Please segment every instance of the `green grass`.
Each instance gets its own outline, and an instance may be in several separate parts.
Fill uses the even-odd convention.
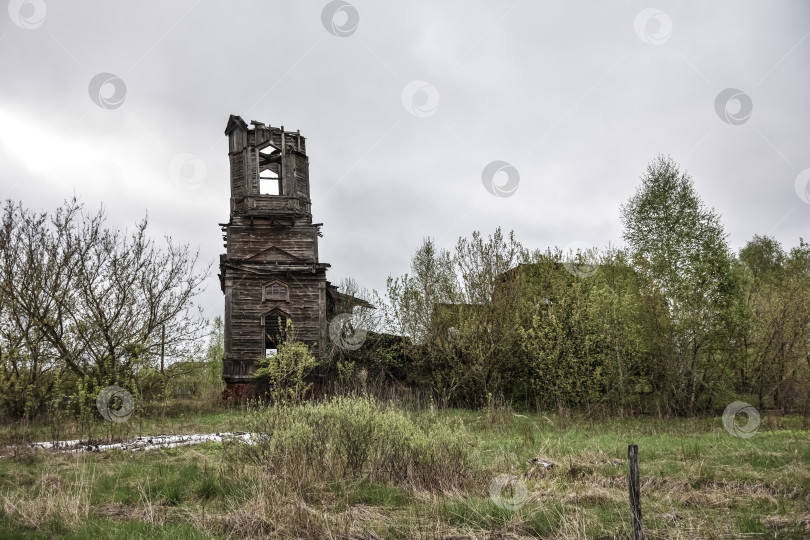
[[[757,435],[747,440],[728,435],[718,418],[676,419],[598,419],[572,416],[520,414],[498,409],[486,411],[409,412],[415,426],[444,422],[464,432],[473,481],[430,486],[423,477],[392,476],[385,480],[364,465],[347,472],[334,462],[318,465],[322,476],[285,474],[254,460],[241,460],[235,447],[212,443],[166,450],[77,455],[26,454],[0,460],[0,538],[82,538],[361,537],[370,530],[382,538],[433,538],[479,536],[485,531],[498,531],[528,538],[624,538],[629,532],[626,474],[627,444],[639,445],[645,531],[650,538],[734,537],[746,534],[799,539],[810,534],[810,429],[802,417],[764,418]],[[185,426],[198,433],[250,428],[250,414],[229,410],[154,422],[150,426],[162,431],[166,425]],[[527,489],[524,503],[511,508],[490,497],[490,484],[498,474],[510,474]],[[557,465],[550,470],[532,466],[527,460],[541,453]],[[273,447],[271,456],[296,446]]]
[[[330,483],[329,488],[332,495],[339,501],[344,502],[347,508],[361,504],[389,508],[397,508],[407,505],[413,498],[408,490],[386,483],[376,483],[364,481],[341,481]]]

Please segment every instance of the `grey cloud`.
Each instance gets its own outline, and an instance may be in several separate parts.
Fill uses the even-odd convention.
[[[214,261],[222,249],[217,223],[227,219],[229,193],[224,126],[229,113],[301,131],[309,140],[314,219],[324,222],[320,258],[332,264],[331,279],[354,275],[365,286],[382,289],[387,275],[405,273],[411,254],[424,236],[433,236],[447,249],[473,230],[514,229],[527,247],[620,243],[619,206],[632,193],[648,162],[659,153],[671,154],[691,174],[706,202],[720,211],[735,249],[756,234],[772,234],[789,247],[810,231],[810,207],[795,194],[794,181],[799,172],[810,167],[808,117],[810,7],[802,3],[737,1],[662,3],[659,7],[672,21],[671,35],[659,46],[643,42],[634,31],[634,19],[646,5],[629,2],[506,3],[421,1],[405,3],[352,2],[360,16],[357,30],[346,38],[329,34],[320,15],[327,2],[187,2],[149,5],[83,1],[66,4],[46,0],[47,13],[42,25],[29,31],[0,16],[0,55],[0,152],[5,168],[1,191],[35,208],[48,208],[77,191],[91,208],[105,203],[113,223],[126,227],[148,210],[155,234],[200,246],[203,259]],[[494,198],[481,186],[481,169],[495,159],[515,165],[521,184],[512,198]],[[715,97],[725,88],[738,88],[751,97],[754,112],[743,125],[725,124],[714,111]],[[425,119],[410,115],[401,102],[402,89],[415,79],[432,83],[441,97],[435,111]],[[114,73],[126,83],[126,98],[118,109],[101,109],[87,95],[91,79],[101,72]],[[206,176],[189,189],[171,180],[171,160],[187,153],[205,163]],[[81,152],[70,161],[39,153],[40,129],[53,144]],[[203,301],[210,314],[220,312],[223,300],[214,276]]]

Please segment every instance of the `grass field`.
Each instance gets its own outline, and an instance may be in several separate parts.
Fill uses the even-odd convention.
[[[392,407],[378,408],[366,400],[345,400],[321,406],[288,407],[282,413],[265,410],[222,410],[117,427],[132,434],[192,433],[241,430],[269,434],[260,444],[212,443],[167,450],[74,455],[19,451],[0,458],[0,538],[363,538],[457,539],[464,538],[629,538],[629,509],[627,479],[627,444],[639,445],[644,526],[647,538],[810,538],[810,418],[765,416],[753,438],[732,437],[719,419],[585,418],[581,416],[518,414],[503,407],[480,411],[438,410],[406,411]],[[556,464],[551,469],[528,462],[537,455]],[[29,437],[44,428],[29,427]]]

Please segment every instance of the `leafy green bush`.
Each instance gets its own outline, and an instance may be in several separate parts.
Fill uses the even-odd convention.
[[[253,375],[262,385],[273,402],[288,402],[297,403],[301,401],[311,387],[311,383],[306,382],[306,377],[318,363],[306,344],[300,342],[286,341],[280,344],[276,354],[257,360],[257,368]]]

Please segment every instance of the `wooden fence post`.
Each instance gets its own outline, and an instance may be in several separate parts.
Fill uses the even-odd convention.
[[[643,540],[641,501],[640,500],[640,483],[638,459],[638,445],[628,445],[629,474],[629,491],[631,512],[632,540]]]

